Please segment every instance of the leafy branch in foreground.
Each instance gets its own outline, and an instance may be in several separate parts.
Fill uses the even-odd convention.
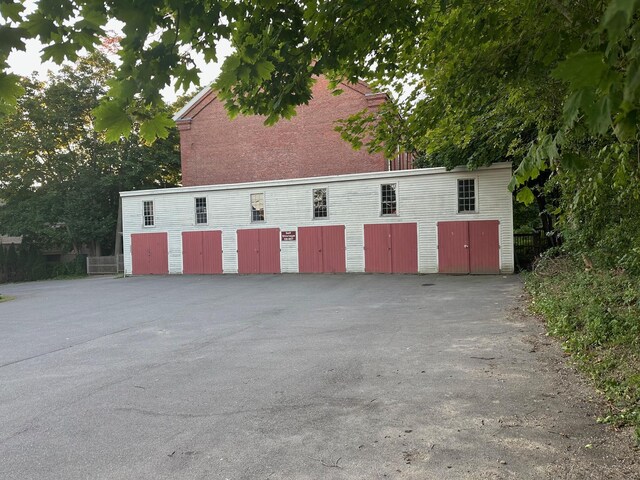
[[[512,0],[493,2],[386,0],[364,3],[359,0],[312,1],[140,0],[133,4],[128,0],[68,0],[61,2],[36,1],[34,11],[27,12],[20,0],[0,0],[0,113],[13,108],[22,90],[16,77],[6,73],[9,52],[23,49],[25,40],[35,38],[44,43],[43,59],[74,61],[82,50],[94,50],[106,34],[107,23],[115,19],[122,24],[118,65],[100,106],[95,110],[97,127],[106,130],[110,141],[128,135],[134,120],[140,123],[140,133],[146,141],[166,137],[170,123],[168,113],[157,113],[161,89],[174,79],[181,89],[198,84],[197,54],[209,61],[217,61],[216,46],[227,39],[235,50],[225,61],[215,85],[230,114],[264,114],[267,124],[295,115],[295,107],[309,101],[315,74],[326,74],[335,81],[365,79],[376,87],[389,89],[402,99],[397,106],[404,132],[359,136],[345,133],[356,145],[374,139],[371,148],[380,148],[388,153],[403,149],[422,153],[428,163],[465,163],[472,167],[511,158],[516,167],[512,188],[522,188],[519,198],[530,203],[536,196],[529,183],[545,170],[573,170],[592,160],[593,144],[634,143],[638,140],[640,69],[639,0],[543,0],[539,2]]]

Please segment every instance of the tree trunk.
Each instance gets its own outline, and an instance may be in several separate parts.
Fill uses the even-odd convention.
[[[529,180],[526,184],[532,191],[536,200],[543,229],[548,247],[558,246],[561,244],[561,240],[554,228],[554,217],[549,212],[547,208],[549,205],[549,200],[544,192],[545,192],[544,186],[551,175],[551,169],[543,172],[534,180]]]
[[[544,195],[538,193],[534,193],[539,210],[544,233],[547,242],[547,246],[550,247],[559,245],[558,240],[557,234],[554,230],[554,221],[552,217],[546,209],[547,205],[546,199]]]

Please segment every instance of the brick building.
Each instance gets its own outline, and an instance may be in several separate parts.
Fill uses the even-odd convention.
[[[283,119],[273,126],[264,126],[264,117],[240,115],[233,120],[229,118],[222,102],[217,100],[215,92],[210,89],[203,90],[174,116],[180,132],[183,186],[190,186],[236,183],[347,174],[385,171],[390,167],[382,154],[369,155],[365,149],[356,151],[334,130],[336,120],[343,119],[364,109],[374,109],[387,99],[385,94],[375,93],[363,82],[356,84],[342,84],[343,94],[336,96],[332,95],[326,78],[320,76],[313,88],[313,98],[308,105],[297,107],[297,115],[290,120]]]
[[[387,96],[373,92],[363,83],[342,86],[344,93],[334,97],[328,89],[327,80],[321,77],[315,85],[310,104],[299,107],[297,116],[267,128],[262,117],[240,116],[232,121],[212,90],[205,89],[174,116],[180,130],[183,177],[183,188],[121,192],[125,274],[313,273],[367,272],[372,273],[513,273],[512,200],[507,186],[511,177],[511,162],[500,163],[471,172],[461,167],[448,171],[444,168],[410,169],[405,155],[389,163],[383,156],[355,150],[334,130],[336,122],[364,109],[377,109]]]

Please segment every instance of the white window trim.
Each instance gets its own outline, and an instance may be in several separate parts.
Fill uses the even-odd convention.
[[[250,192],[249,197],[249,209],[250,223],[257,224],[266,223],[266,217],[267,219],[266,211],[267,213],[266,202],[266,195],[264,191],[260,192]],[[263,215],[264,219],[262,220],[254,220],[253,217],[252,207],[253,207],[251,199],[252,195],[256,195],[257,194],[262,194],[263,198]]]
[[[194,225],[197,226],[208,226],[209,224],[209,201],[207,196],[201,196],[197,197],[194,197]],[[197,207],[197,200],[204,198],[205,200],[205,210],[206,220],[203,224],[198,222]]]
[[[319,187],[313,187],[311,190],[311,217],[313,221],[318,221],[327,220],[330,218],[329,197],[329,188],[324,186]],[[325,189],[327,215],[324,217],[315,217],[315,213],[314,192],[316,190],[320,190]]]
[[[457,177],[455,180],[455,209],[457,215],[472,215],[480,213],[479,206],[479,179],[476,175],[475,177]],[[474,180],[474,189],[475,209],[472,211],[459,211],[459,190],[458,182],[461,180]]]
[[[399,196],[398,191],[399,193],[399,182],[388,182],[384,183],[380,183],[378,187],[379,200],[378,205],[379,203],[379,217],[395,217],[399,216],[399,204],[398,200]],[[382,193],[382,185],[395,185],[395,194],[396,212],[389,214],[384,214],[383,209],[382,200],[383,202]]]
[[[155,201],[153,200],[143,200],[142,205],[142,227],[145,228],[155,228],[156,224],[155,222],[156,216]],[[153,214],[152,215],[153,222],[151,225],[147,225],[145,221],[145,204],[147,203],[151,203],[152,207]]]

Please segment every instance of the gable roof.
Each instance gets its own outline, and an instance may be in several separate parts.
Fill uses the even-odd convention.
[[[199,92],[177,112],[173,115],[172,119],[177,122],[182,120],[186,121],[190,120],[209,103],[216,98],[212,86],[207,86]],[[361,80],[354,84],[346,82],[340,82],[340,85],[351,89],[367,97],[376,104],[381,103],[389,97],[386,93],[373,93],[370,86],[365,82]],[[208,99],[206,104],[201,107],[194,115],[186,116],[189,112],[196,109],[200,104]]]

